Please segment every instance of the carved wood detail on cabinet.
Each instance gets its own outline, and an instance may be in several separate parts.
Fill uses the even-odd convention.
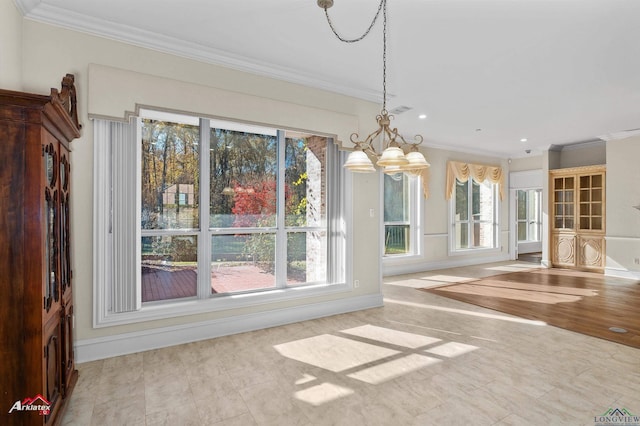
[[[550,170],[550,201],[549,206],[551,230],[551,258],[553,266],[575,268],[596,271],[603,271],[605,266],[605,213],[606,209],[605,186],[605,166],[587,166],[566,169]]]
[[[553,236],[553,264],[559,266],[567,266],[569,267],[574,266],[575,260],[575,236],[559,234]]]
[[[70,241],[70,142],[80,136],[73,74],[68,74],[63,78],[61,91],[52,88],[49,96],[4,90],[0,90],[0,151],[3,163],[0,169],[0,289],[0,322],[9,326],[0,328],[0,376],[3,382],[0,397],[0,425],[58,425],[78,377],[74,361],[72,271]],[[49,406],[46,410],[22,410],[21,404],[29,404],[30,398],[38,407]]]

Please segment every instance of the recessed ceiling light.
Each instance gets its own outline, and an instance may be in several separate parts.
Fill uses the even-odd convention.
[[[421,114],[417,117],[420,119],[426,119],[427,117],[427,115],[425,114]]]
[[[520,142],[527,142],[527,138],[522,138],[521,137]]]

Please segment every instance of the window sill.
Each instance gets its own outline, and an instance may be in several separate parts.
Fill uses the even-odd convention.
[[[419,254],[408,253],[410,254],[395,255],[391,255],[383,256],[382,261],[384,265],[398,265],[422,260],[425,258]]]
[[[473,248],[469,249],[449,250],[448,256],[461,256],[470,255],[481,254],[485,255],[499,253],[502,251],[500,248]]]
[[[187,298],[164,303],[152,303],[143,305],[141,309],[133,312],[117,313],[108,313],[102,318],[95,318],[94,323],[94,328],[98,328],[121,325],[185,316],[264,305],[271,303],[280,302],[347,292],[352,288],[343,282],[329,285],[316,285],[294,288],[277,289],[268,291],[215,297],[204,299]]]

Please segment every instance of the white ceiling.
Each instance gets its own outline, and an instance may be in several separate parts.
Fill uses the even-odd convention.
[[[563,145],[595,140],[640,129],[640,0],[388,0],[388,110],[405,105],[412,109],[396,116],[393,123],[404,135],[423,134],[427,146],[466,150],[508,157],[523,157],[528,149],[533,155],[553,145]],[[337,40],[328,27],[324,12],[314,0],[15,0],[25,17],[192,58],[381,102],[382,82],[382,20],[378,22],[366,39],[350,45]],[[337,29],[347,37],[360,36],[374,16],[379,0],[336,0],[329,13]],[[418,114],[428,114],[425,120],[418,119]],[[371,131],[376,126],[372,116]]]

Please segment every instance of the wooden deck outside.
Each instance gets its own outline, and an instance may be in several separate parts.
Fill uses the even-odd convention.
[[[148,268],[144,267],[142,273],[142,301],[144,302],[196,296],[197,292],[197,274],[194,269],[170,270],[155,268]]]
[[[192,268],[176,269],[144,266],[142,273],[142,301],[146,302],[189,297],[197,296],[197,271]],[[275,288],[275,279],[273,274],[264,271],[255,265],[248,264],[239,266],[228,267],[222,266],[212,268],[211,279],[211,287],[212,293],[230,293],[251,290]],[[300,284],[304,282],[289,278],[289,285]]]

